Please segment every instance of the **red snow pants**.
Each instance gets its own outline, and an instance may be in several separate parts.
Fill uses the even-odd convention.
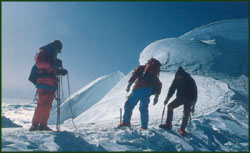
[[[35,109],[34,115],[33,118],[32,123],[37,124],[43,125],[43,126],[47,127],[47,123],[49,116],[50,110],[52,106],[52,103],[55,97],[55,91],[51,90],[37,89],[38,97],[38,103],[36,108]]]

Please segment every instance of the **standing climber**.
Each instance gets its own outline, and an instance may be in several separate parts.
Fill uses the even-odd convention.
[[[176,108],[182,105],[184,105],[184,109],[183,114],[181,127],[177,131],[182,135],[186,135],[186,133],[185,129],[187,125],[189,117],[191,112],[194,113],[194,109],[197,99],[197,88],[196,84],[194,80],[190,75],[189,73],[185,72],[183,68],[180,66],[177,71],[175,75],[175,77],[169,89],[168,94],[164,102],[164,105],[166,105],[175,92],[175,90],[177,90],[176,99],[173,100],[168,106],[166,124],[162,124],[158,127],[165,129],[172,130],[173,110]]]
[[[62,62],[61,60],[57,58],[57,54],[61,52],[62,48],[62,44],[59,40],[55,40],[50,43],[40,48],[38,53],[36,54],[35,61],[35,65],[32,67],[36,67],[36,71],[31,73],[31,75],[29,79],[32,78],[36,78],[35,83],[33,82],[36,86],[37,90],[38,98],[37,108],[36,106],[34,114],[32,121],[32,125],[29,130],[32,131],[41,130],[49,131],[53,130],[51,129],[47,126],[47,122],[49,117],[49,113],[52,106],[52,103],[55,97],[55,92],[57,89],[59,81],[56,76],[61,75],[65,75],[69,72],[67,70],[62,68]]]
[[[141,129],[146,130],[148,126],[149,115],[148,114],[148,106],[150,101],[150,97],[151,95],[155,95],[154,101],[154,105],[158,102],[158,98],[161,92],[162,84],[159,79],[160,68],[161,64],[159,61],[154,58],[152,58],[147,61],[146,65],[141,65],[134,69],[134,70],[131,77],[128,82],[128,85],[126,91],[129,92],[131,85],[135,82],[132,92],[125,103],[124,109],[123,122],[120,123],[119,128],[125,126],[129,127],[131,126],[130,122],[132,114],[132,112],[134,108],[140,99],[140,104],[139,108],[141,117]]]

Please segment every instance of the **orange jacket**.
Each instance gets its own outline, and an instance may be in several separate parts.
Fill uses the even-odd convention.
[[[55,63],[56,58],[53,58],[46,50],[40,49],[38,54],[37,54],[35,58],[36,66],[40,69],[38,73],[45,73],[49,74],[45,77],[42,77],[37,79],[37,88],[41,88],[41,85],[46,85],[44,86],[52,87],[50,88],[56,90],[58,82],[58,78],[57,80],[56,75],[58,75],[56,67],[53,66],[54,61]]]

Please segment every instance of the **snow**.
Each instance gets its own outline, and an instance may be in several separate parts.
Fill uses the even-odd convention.
[[[27,126],[28,123],[29,125],[31,121],[33,116],[34,111],[35,103],[32,102],[32,100],[26,99],[7,98],[6,98],[2,98],[2,116],[6,117],[7,118],[11,119],[12,122],[18,125],[25,126]]]
[[[248,19],[237,19],[231,20],[222,21],[203,26],[193,30],[177,38],[169,38],[157,41],[150,44],[141,52],[139,60],[140,64],[145,64],[149,58],[153,57],[161,61],[163,65],[162,68],[163,71],[171,72],[176,71],[177,67],[181,65],[189,72],[193,74],[197,74],[205,76],[217,77],[221,77],[230,76],[239,77],[242,75],[248,76]]]
[[[65,102],[62,103],[61,108],[61,112],[63,112],[60,116],[60,122],[62,123],[66,120],[73,117],[74,118],[81,114],[88,109],[93,105],[99,101],[106,95],[108,91],[112,89],[112,88],[124,75],[124,74],[118,71],[118,72],[113,73],[99,78],[93,81],[78,91],[72,94],[71,98],[70,99],[66,99]],[[48,122],[50,124],[56,124],[57,117],[56,108],[56,104],[55,102],[51,110],[51,114],[50,118]],[[71,113],[71,109],[74,110],[72,115]],[[69,113],[64,113],[67,112]]]
[[[248,96],[248,19],[234,19],[230,20],[213,23],[199,27],[177,38],[169,38],[156,41],[150,44],[141,52],[139,60],[140,64],[145,64],[149,58],[154,57],[160,60],[163,64],[161,70],[160,79],[163,84],[162,92],[156,105],[149,104],[149,129],[145,131],[140,131],[140,114],[137,105],[134,109],[132,119],[132,129],[119,130],[115,128],[120,123],[120,108],[123,108],[125,100],[128,95],[125,90],[132,71],[125,76],[120,72],[116,72],[99,78],[93,81],[65,100],[61,107],[62,114],[61,127],[62,132],[43,132],[39,131],[33,132],[28,131],[34,111],[35,104],[28,100],[24,103],[15,103],[16,99],[3,99],[2,108],[2,116],[9,118],[16,124],[21,125],[22,128],[2,128],[2,151],[165,151],[163,152],[175,151],[249,151],[249,139],[248,135],[249,127]],[[177,130],[180,126],[183,107],[174,110],[173,131],[166,131],[159,128],[163,107],[163,103],[175,73],[179,65],[182,65],[192,76],[196,82],[198,89],[198,99],[195,113],[192,117],[192,121],[187,128],[188,136],[184,137],[177,134]],[[55,108],[55,102],[50,117],[51,128],[55,130],[55,115],[52,114]],[[71,118],[70,105],[71,104],[74,112],[73,116],[77,129],[72,125]],[[174,100],[175,94],[170,100]],[[155,97],[151,95],[151,101]],[[12,101],[12,103],[5,103],[8,101]],[[166,118],[166,113],[165,111],[164,121]]]
[[[75,122],[80,123],[87,123],[112,120],[117,120],[117,123],[119,123],[120,108],[123,108],[124,104],[126,100],[126,93],[125,89],[127,85],[129,77],[132,75],[129,74],[123,78],[104,98],[95,105],[83,113],[75,119]],[[220,106],[222,102],[226,103],[233,94],[233,92],[228,88],[226,84],[219,81],[213,79],[200,76],[193,76],[197,84],[199,93],[196,108],[198,110],[195,114],[196,117],[213,112],[215,110]],[[170,74],[165,72],[161,72],[160,77],[161,82],[162,80],[162,92],[159,98],[159,103],[153,107],[152,103],[149,107],[150,120],[158,121],[161,117],[161,113],[163,109],[163,102],[167,95],[168,90],[174,78],[174,74]],[[140,123],[140,118],[139,105],[137,105],[133,111],[132,122]],[[182,108],[178,108],[175,113],[175,117],[181,118],[182,113]],[[170,100],[171,102],[175,97],[174,95]],[[151,96],[151,102],[155,96]],[[229,97],[225,97],[226,94]]]

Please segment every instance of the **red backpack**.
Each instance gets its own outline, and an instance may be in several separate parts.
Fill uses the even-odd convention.
[[[156,83],[155,82],[155,80],[159,75],[161,64],[159,61],[154,58],[150,58],[147,63],[144,69],[144,71],[142,77],[143,79],[152,84]]]
[[[149,73],[155,76],[159,76],[158,75],[160,71],[161,63],[157,60],[154,58],[150,58],[147,63],[144,70],[144,73]]]

